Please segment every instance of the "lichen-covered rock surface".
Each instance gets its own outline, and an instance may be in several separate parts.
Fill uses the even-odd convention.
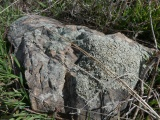
[[[123,85],[117,81],[119,78],[126,82],[131,88],[134,88],[138,80],[138,78],[143,67],[145,60],[150,57],[153,51],[131,40],[120,33],[108,35],[95,31],[83,26],[69,25],[65,25],[53,19],[35,15],[31,15],[20,18],[11,25],[8,35],[9,40],[14,47],[16,56],[25,70],[25,78],[29,88],[29,92],[32,108],[37,111],[46,112],[51,111],[71,114],[80,115],[79,119],[85,119],[87,115],[87,110],[91,120],[92,119],[103,119],[109,117],[106,115],[114,115],[119,109],[123,110],[126,105],[123,101],[127,98],[129,94]],[[80,51],[74,44],[75,44],[93,56],[96,60]],[[96,62],[97,60],[102,63],[101,65]],[[103,115],[97,113],[104,113]]]

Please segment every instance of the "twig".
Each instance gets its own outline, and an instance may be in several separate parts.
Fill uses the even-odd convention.
[[[151,80],[152,80],[150,87],[151,89],[149,89],[148,95],[146,101],[148,101],[148,99],[151,93],[151,90],[153,86],[154,85],[157,72],[159,63],[159,58],[158,58],[155,68],[153,72],[153,76]]]
[[[156,51],[157,50],[158,50],[156,37],[155,36],[153,25],[152,17],[151,4],[151,0],[149,0],[149,10],[150,22],[152,33],[155,44]]]
[[[133,103],[133,105],[134,105],[145,112],[152,116],[154,118],[156,118],[156,116],[155,116],[148,111],[144,109],[141,107],[140,107]]]
[[[153,92],[153,94],[155,97],[157,101],[158,105],[159,109],[160,107],[160,101],[158,99],[160,98],[160,94],[156,93],[158,92],[157,91]]]
[[[80,110],[82,110],[91,102],[99,95],[100,91],[98,91],[95,96],[86,103]]]
[[[140,107],[137,107],[134,113],[133,118],[135,120],[140,109],[138,108]],[[138,102],[138,106],[141,106],[141,104],[142,103]],[[133,102],[133,104],[134,104],[134,103]]]
[[[18,0],[14,2],[4,9],[0,12],[1,15],[5,10],[6,10],[19,1],[20,0]]]
[[[144,80],[143,78],[141,82],[140,80],[140,89],[141,87],[140,93],[141,98],[142,97],[144,93]],[[137,107],[134,113],[133,118],[134,119],[136,119],[138,113],[140,109]],[[138,106],[142,106],[140,102],[138,102]]]
[[[134,110],[136,106],[134,106],[130,109],[129,110],[125,115],[126,116],[127,116]]]
[[[56,0],[52,5],[45,9],[37,13],[34,14],[37,15],[46,11],[50,9],[57,3],[61,1],[62,0]]]
[[[44,115],[44,114],[37,112],[27,108],[24,108],[24,110],[26,110],[28,112],[33,113],[39,115]]]
[[[141,76],[140,75],[140,79],[144,81],[146,76],[150,69],[151,70],[152,69],[155,63],[155,59],[154,58],[151,60],[152,61],[148,63],[146,68],[144,70]]]

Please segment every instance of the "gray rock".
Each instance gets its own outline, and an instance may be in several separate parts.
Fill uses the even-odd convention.
[[[40,16],[30,15],[21,18],[14,22],[10,27],[8,38],[14,47],[16,56],[25,70],[25,77],[27,81],[32,108],[37,111],[45,112],[49,111],[80,115],[79,119],[84,119],[88,116],[92,119],[107,119],[108,115],[116,114],[119,109],[123,110],[126,106],[126,103],[121,103],[128,97],[129,93],[125,88],[118,80],[119,77],[128,84],[133,89],[136,85],[142,69],[145,62],[154,51],[141,45],[131,40],[120,33],[108,35],[95,31],[83,26],[69,25],[64,25],[56,20]],[[81,52],[74,44],[77,45],[101,62],[103,64],[97,64],[95,60]],[[101,69],[105,67],[105,70]],[[112,73],[108,72],[112,70]],[[102,115],[98,113],[104,113]]]

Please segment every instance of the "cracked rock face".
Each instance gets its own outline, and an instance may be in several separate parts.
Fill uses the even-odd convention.
[[[117,107],[121,105],[119,109],[123,110],[127,104],[120,103],[127,98],[129,94],[124,86],[118,82],[119,77],[132,88],[134,88],[137,82],[144,63],[149,58],[153,51],[131,40],[120,33],[108,35],[95,31],[83,26],[69,25],[64,25],[56,20],[40,16],[32,15],[20,18],[11,25],[8,35],[9,40],[14,47],[16,56],[20,63],[25,68],[25,77],[30,90],[29,94],[33,110],[44,112],[53,111],[57,110],[63,113],[69,113],[73,112],[81,115],[79,119],[85,119],[87,112],[85,111],[95,111],[93,112],[89,112],[91,119],[103,119],[108,117],[97,114],[95,112],[107,114],[111,112],[114,114],[117,112]],[[85,55],[77,46],[86,51],[89,55]],[[93,60],[91,56],[94,56]]]

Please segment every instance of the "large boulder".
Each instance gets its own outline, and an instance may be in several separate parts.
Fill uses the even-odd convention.
[[[44,112],[52,111],[54,112],[58,111],[64,113],[76,115],[80,115],[80,119],[84,119],[88,116],[92,119],[103,119],[109,117],[106,115],[111,115],[116,114],[118,110],[123,110],[126,105],[123,101],[127,98],[129,94],[127,90],[118,80],[119,78],[126,82],[133,90],[136,85],[144,64],[153,52],[152,50],[141,45],[133,41],[120,33],[106,35],[83,26],[69,25],[64,25],[56,20],[36,15],[30,15],[21,18],[14,22],[10,27],[8,38],[15,49],[15,53],[20,63],[24,68],[25,76],[29,89],[29,94],[33,111],[34,110]]]

